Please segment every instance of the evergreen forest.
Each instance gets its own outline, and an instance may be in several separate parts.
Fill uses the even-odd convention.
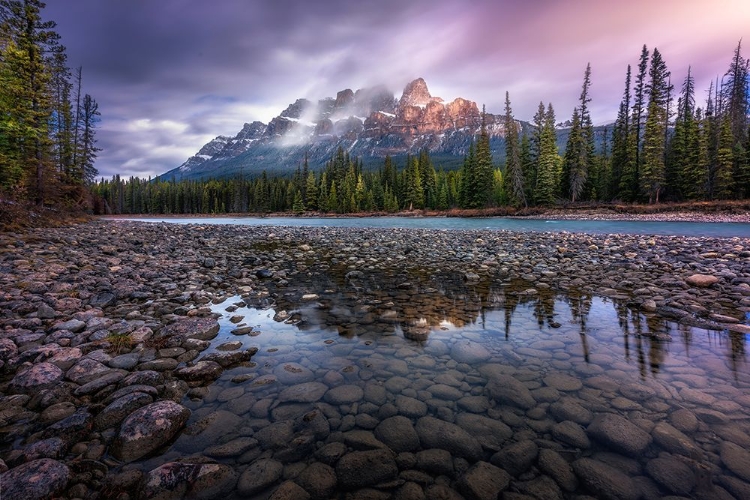
[[[364,169],[361,161],[340,149],[320,172],[310,171],[306,161],[289,176],[268,176],[265,172],[255,177],[176,182],[160,179],[103,179],[92,187],[101,213],[130,214],[202,214],[256,212],[317,212],[330,213],[393,212],[418,209],[438,210],[465,209],[542,207],[579,202],[606,202],[645,203],[743,199],[750,198],[750,95],[748,91],[749,60],[742,57],[739,42],[726,73],[707,88],[705,104],[698,105],[691,67],[677,90],[660,51],[643,46],[636,69],[627,68],[623,95],[616,121],[603,132],[604,140],[597,145],[589,109],[592,74],[590,64],[585,68],[579,103],[572,112],[567,143],[562,154],[556,145],[556,115],[552,104],[540,103],[528,133],[521,132],[506,91],[503,123],[505,130],[505,160],[502,165],[493,160],[487,131],[483,123],[459,170],[446,170],[434,164],[426,150],[398,165],[388,157],[378,169]]]
[[[90,188],[98,173],[94,165],[99,149],[96,145],[96,128],[100,115],[97,102],[82,90],[82,68],[70,69],[67,64],[66,48],[62,45],[54,22],[43,20],[41,14],[45,4],[39,0],[0,0],[0,198],[40,206],[57,206],[90,209]]]

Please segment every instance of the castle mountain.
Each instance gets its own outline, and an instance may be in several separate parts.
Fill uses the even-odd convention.
[[[383,86],[356,90],[344,89],[334,97],[313,102],[306,99],[298,99],[267,124],[258,121],[246,123],[235,137],[219,136],[208,143],[180,166],[163,174],[161,178],[167,180],[218,178],[241,175],[254,176],[264,171],[276,174],[294,170],[307,158],[310,168],[320,168],[340,146],[350,154],[363,160],[365,164],[378,164],[388,155],[396,159],[415,154],[426,148],[437,163],[449,168],[458,166],[468,151],[470,143],[479,132],[482,121],[482,113],[475,102],[460,97],[446,104],[443,99],[431,95],[424,80],[419,78],[407,84],[398,99]],[[504,152],[504,129],[501,116],[486,113],[484,119],[491,141],[491,148],[496,159]]]

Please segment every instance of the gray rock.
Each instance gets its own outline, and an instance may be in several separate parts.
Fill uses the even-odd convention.
[[[106,387],[115,384],[124,378],[128,373],[127,371],[114,369],[99,377],[77,388],[73,393],[76,396],[83,396],[93,394]]]
[[[536,402],[529,390],[524,384],[513,377],[509,375],[503,375],[499,374],[492,377],[487,385],[491,398],[499,403],[512,405],[527,410],[536,406]]]
[[[296,403],[312,403],[321,399],[328,389],[327,385],[317,382],[308,382],[300,384],[294,385],[285,389],[279,394],[277,398],[280,402],[285,403],[289,402]]]
[[[347,451],[347,447],[344,443],[338,442],[332,442],[315,451],[315,458],[321,462],[333,466]]]
[[[331,389],[325,394],[324,399],[327,402],[334,405],[339,405],[350,404],[362,400],[364,393],[363,389],[355,385],[343,385]]]
[[[678,454],[693,458],[700,455],[700,450],[693,440],[666,422],[659,422],[653,429],[651,434],[655,442],[667,451],[671,453]]]
[[[303,488],[291,480],[288,480],[281,484],[271,495],[268,500],[309,500],[311,497]]]
[[[547,476],[540,476],[528,481],[515,481],[512,486],[521,493],[527,495],[531,498],[549,500],[563,500],[564,496],[560,488],[554,480]]]
[[[650,435],[621,416],[614,414],[601,414],[596,417],[587,429],[589,436],[597,440],[614,449],[631,456],[639,457],[651,443],[652,439]]]
[[[339,487],[345,490],[357,489],[375,485],[395,479],[398,474],[398,470],[393,453],[385,448],[380,450],[356,451],[344,455],[337,463],[335,469]]]
[[[429,486],[425,488],[425,496],[430,500],[465,500],[463,496],[448,486],[443,484],[435,484]]]
[[[592,412],[575,401],[571,398],[562,398],[562,399],[551,404],[549,408],[549,412],[558,422],[568,420],[575,422],[581,425],[587,425],[591,423],[594,417]]]
[[[646,465],[646,473],[658,483],[669,491],[677,495],[688,496],[696,484],[696,474],[688,465],[672,457],[661,457],[650,460]]]
[[[140,354],[136,352],[131,352],[133,353],[128,353],[117,356],[109,361],[108,364],[111,368],[129,370],[135,367],[139,363]]]
[[[396,491],[393,496],[393,500],[426,500],[425,494],[421,486],[414,482],[408,481]]]
[[[449,477],[453,477],[455,472],[452,454],[445,450],[435,448],[421,451],[416,454],[416,468],[432,475],[443,475]]]
[[[111,451],[114,457],[124,462],[130,462],[147,455],[169,441],[180,431],[187,421],[191,412],[186,408],[172,401],[159,401],[138,409],[125,419],[113,444]]]
[[[44,458],[27,462],[0,475],[0,490],[4,499],[23,500],[43,500],[57,496],[64,490],[71,477],[71,470],[62,463],[48,458]]]
[[[190,498],[208,500],[224,496],[234,490],[238,477],[237,472],[231,467],[227,465],[210,463],[198,463],[168,462],[148,472],[139,491],[139,498],[145,499]]]
[[[437,448],[446,450],[454,455],[465,458],[471,462],[475,462],[481,459],[483,455],[482,451],[482,447],[478,440],[460,427],[454,424],[437,419],[433,417],[426,416],[419,419],[416,426],[416,430],[423,448]]]
[[[511,478],[507,472],[500,468],[486,462],[477,462],[458,479],[458,488],[465,497],[470,500],[496,500],[501,492],[505,490],[509,486]]]
[[[457,403],[458,407],[466,411],[474,413],[484,413],[490,408],[490,404],[488,398],[484,396],[465,396],[458,400]]]
[[[516,478],[529,469],[536,459],[539,452],[538,446],[532,440],[523,440],[510,444],[503,448],[492,456],[490,462],[495,465],[505,470]]]
[[[268,488],[278,481],[282,476],[283,470],[283,466],[281,462],[270,459],[260,459],[251,464],[240,476],[237,485],[237,492],[243,496],[252,496],[257,494]]]
[[[577,423],[568,420],[555,424],[552,428],[552,436],[557,440],[563,443],[582,449],[588,449],[591,443],[583,428]]]
[[[456,419],[456,424],[473,436],[481,436],[481,443],[483,447],[491,451],[497,451],[501,449],[506,442],[513,434],[512,430],[505,424],[497,420],[483,416],[469,413],[460,413]]]
[[[491,353],[481,344],[467,340],[460,340],[455,343],[451,349],[450,353],[452,358],[459,363],[465,363],[471,365],[485,362],[491,357]]]
[[[337,479],[336,473],[332,467],[320,462],[314,462],[307,467],[295,478],[295,482],[303,488],[309,494],[312,499],[323,500],[329,498],[336,489]]]
[[[310,369],[297,363],[287,362],[288,363],[283,363],[274,369],[274,375],[276,375],[278,381],[287,385],[299,384],[315,380],[315,375]]]
[[[746,482],[750,482],[750,451],[747,450],[733,443],[724,440],[720,446],[720,457],[725,466],[731,471]]]
[[[553,450],[549,449],[540,449],[538,457],[537,466],[541,471],[549,476],[564,490],[568,492],[573,492],[577,490],[578,486],[578,481],[572,467],[560,454]]]
[[[364,397],[365,401],[369,402],[376,405],[380,406],[384,405],[387,401],[387,392],[384,386],[372,382],[368,382],[365,386],[364,391]]]
[[[100,377],[112,370],[100,362],[86,357],[84,357],[73,366],[65,372],[65,377],[76,384],[83,385]]]
[[[699,423],[694,413],[685,408],[682,408],[669,414],[669,418],[670,422],[674,428],[684,433],[693,433],[698,429]]]
[[[388,449],[387,445],[383,442],[376,438],[373,432],[362,430],[353,430],[349,431],[343,432],[342,436],[345,444],[349,447],[357,450]]]
[[[427,406],[425,403],[414,398],[402,395],[398,395],[395,400],[395,404],[400,414],[412,418],[418,418],[427,415]]]
[[[431,393],[433,397],[444,400],[449,401],[456,401],[460,399],[464,396],[463,392],[453,387],[443,384],[436,384],[427,388],[427,391]]]
[[[125,395],[115,400],[102,410],[96,417],[94,423],[96,429],[102,430],[113,427],[121,422],[126,417],[139,408],[152,403],[154,398],[151,395],[140,392],[134,392]]]
[[[223,372],[224,368],[219,364],[214,361],[198,361],[195,365],[179,369],[175,373],[176,376],[187,381],[197,381],[201,382],[214,380],[220,377]]]
[[[572,467],[582,484],[589,490],[600,498],[616,500],[637,500],[641,497],[640,492],[631,478],[616,469],[596,460],[589,458],[582,458],[572,462]]]
[[[572,376],[560,373],[555,373],[545,377],[543,380],[546,385],[554,388],[560,391],[576,391],[582,388],[582,383],[580,379]]]
[[[403,416],[395,416],[383,420],[375,429],[374,433],[376,438],[386,444],[392,450],[397,453],[408,451],[413,451],[419,448],[420,444],[419,437],[410,419]]]
[[[176,337],[183,339],[212,340],[218,334],[220,326],[218,322],[212,318],[207,318],[193,317],[191,318],[183,318],[163,328],[159,333],[160,338]]]
[[[63,371],[58,367],[53,364],[42,362],[34,365],[28,369],[16,374],[10,383],[9,388],[10,393],[15,394],[33,394],[37,393],[41,390],[51,388],[60,383],[64,375]]]
[[[294,434],[294,430],[292,422],[286,421],[277,422],[262,428],[253,435],[259,441],[262,448],[265,449],[284,448],[292,439]]]
[[[56,324],[53,328],[54,331],[65,330],[75,333],[79,333],[83,331],[86,327],[86,322],[75,319],[72,319],[67,321]]]
[[[202,453],[209,457],[218,458],[225,458],[238,456],[258,446],[258,440],[251,437],[240,437],[223,444],[214,445],[207,448]]]

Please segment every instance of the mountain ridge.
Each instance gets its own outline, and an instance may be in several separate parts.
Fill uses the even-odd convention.
[[[479,134],[483,118],[476,103],[460,96],[447,103],[441,98],[431,95],[424,79],[417,78],[406,85],[399,99],[382,85],[356,90],[346,89],[339,91],[335,97],[327,97],[316,102],[301,98],[290,104],[267,124],[257,121],[246,123],[234,137],[218,136],[201,147],[198,152],[179,166],[159,176],[163,180],[222,178],[237,176],[258,176],[264,171],[270,174],[282,174],[294,171],[306,160],[312,170],[321,168],[340,147],[362,160],[366,166],[379,164],[388,155],[397,160],[427,148],[437,165],[450,169],[460,166],[474,138]],[[502,161],[505,155],[504,116],[485,113],[484,118],[494,159]],[[558,146],[563,150],[567,137],[567,129],[558,129]],[[521,130],[529,130],[533,127],[527,122],[516,120]]]

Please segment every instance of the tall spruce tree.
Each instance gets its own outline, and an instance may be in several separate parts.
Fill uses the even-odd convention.
[[[630,149],[628,144],[630,133],[630,112],[631,90],[631,67],[629,64],[627,69],[624,94],[618,110],[618,114],[613,128],[612,137],[611,175],[610,179],[609,188],[610,197],[621,198],[620,191],[623,177],[630,163]]]
[[[509,94],[506,90],[504,124],[506,144],[506,161],[504,177],[505,192],[508,197],[509,203],[514,206],[528,206],[524,188],[524,180],[520,160],[520,151],[517,125],[513,116],[510,101]]]
[[[648,198],[649,203],[658,203],[660,195],[665,186],[666,178],[665,158],[666,144],[666,136],[668,124],[668,109],[671,90],[670,73],[658,50],[654,48],[649,71],[650,80],[647,87],[648,103],[646,124],[644,132],[643,159],[642,171],[640,177],[641,192]]]
[[[480,132],[477,142],[476,151],[476,164],[474,174],[476,177],[474,184],[475,188],[471,204],[471,208],[482,208],[491,205],[493,201],[494,168],[490,146],[490,141],[486,126],[486,113],[483,105]]]
[[[551,102],[544,114],[544,119],[540,136],[537,171],[536,188],[534,192],[536,204],[547,205],[554,203],[559,183],[561,158],[560,160],[556,142],[555,115]]]
[[[750,165],[747,158],[746,141],[750,108],[749,77],[748,73],[750,60],[743,58],[741,54],[741,40],[735,49],[730,66],[723,78],[721,91],[722,115],[728,117],[732,139],[732,156],[733,190],[736,197],[742,198],[750,194]]]
[[[641,52],[633,90],[633,99],[631,129],[628,142],[630,152],[628,156],[629,163],[623,173],[620,186],[620,192],[624,201],[634,201],[639,198],[640,182],[640,173],[642,162],[642,153],[641,148],[642,144],[646,106],[646,87],[649,63],[649,52],[645,44]]]

